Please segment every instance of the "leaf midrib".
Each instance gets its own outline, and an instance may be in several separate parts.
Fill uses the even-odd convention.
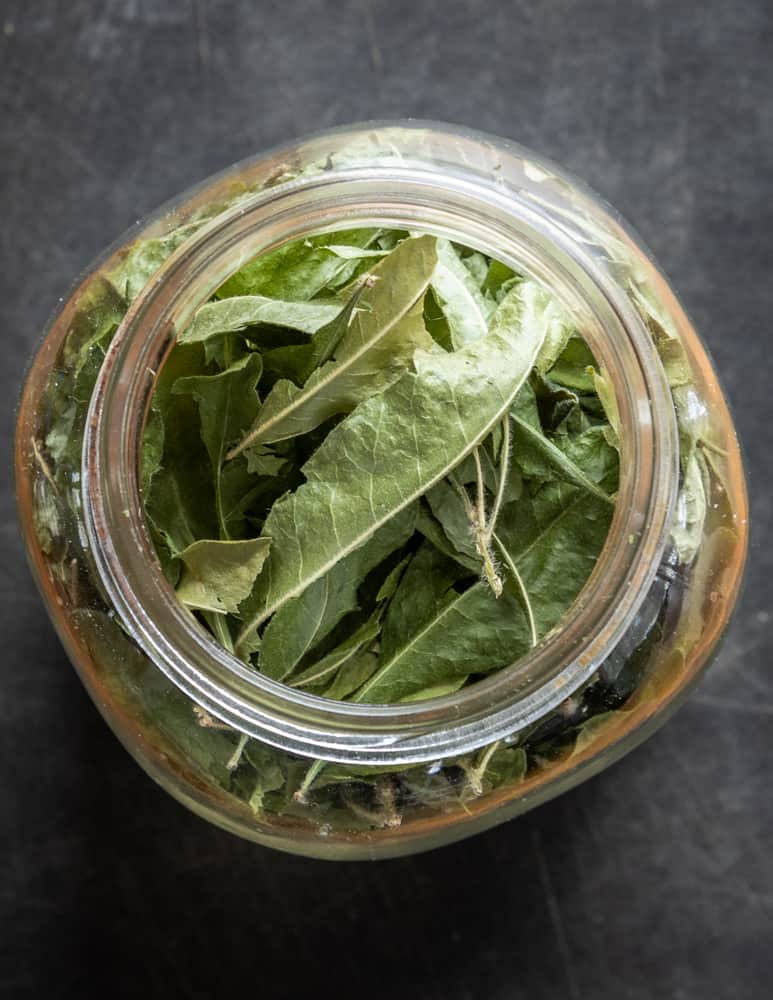
[[[582,471],[580,467],[544,434],[538,431],[519,416],[511,414],[511,419],[539,445],[545,448],[554,459],[559,468],[569,469],[574,477],[575,485],[579,485],[595,496],[610,504],[614,505],[614,500]]]
[[[435,614],[420,631],[414,634],[409,642],[405,645],[382,666],[376,672],[350,700],[360,702],[370,689],[376,686],[376,682],[382,680],[391,670],[396,663],[414,647],[454,608],[470,593],[484,586],[482,583],[476,583],[465,592],[456,596],[453,600],[449,601],[441,607],[440,612]]]
[[[308,587],[371,537],[380,528],[411,503],[419,498],[441,480],[467,456],[475,446],[485,439],[509,407],[522,382],[519,382],[512,394],[505,398],[502,406],[481,432],[468,442],[466,448],[454,456],[453,464],[446,465],[432,480],[423,484],[408,496],[397,506],[393,508],[381,519],[370,524],[367,530],[357,537],[320,568],[311,579],[306,580],[288,591],[275,603],[253,617],[242,629],[236,641],[236,647],[240,646],[249,635],[289,600],[300,595]]]
[[[415,634],[407,645],[402,646],[396,654],[366,682],[351,700],[359,703],[371,688],[393,668],[393,666],[453,609],[468,595],[488,586],[479,581],[462,594],[442,607],[440,613],[435,615],[420,631]],[[547,534],[585,498],[582,494],[578,494],[571,502],[546,524],[534,540],[516,556],[521,561],[544,539]]]
[[[250,433],[233,449],[226,456],[227,460],[233,459],[244,449],[265,437],[266,432],[273,426],[284,419],[295,410],[299,409],[307,400],[312,398],[343,375],[378,343],[383,340],[394,327],[404,319],[426,292],[430,282],[428,277],[420,287],[417,293],[402,310],[395,314],[376,336],[364,342],[360,348],[347,358],[340,362],[334,362],[328,374],[308,388],[304,386],[300,393],[287,406]]]
[[[302,675],[294,681],[288,682],[290,686],[297,687],[307,687],[317,683],[329,675],[330,673],[338,670],[356,655],[359,653],[362,648],[373,636],[367,636],[359,642],[354,644],[346,651],[339,653],[338,657],[315,674]]]

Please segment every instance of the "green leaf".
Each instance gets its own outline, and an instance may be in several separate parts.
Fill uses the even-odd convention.
[[[41,549],[48,558],[55,558],[57,551],[62,548],[62,507],[61,502],[53,486],[46,480],[38,478],[35,483],[35,487],[33,495],[32,516],[36,536]]]
[[[427,291],[424,300],[423,315],[425,327],[435,342],[445,350],[449,351],[453,350],[450,328],[446,316],[431,287]]]
[[[428,536],[440,549],[450,554],[463,565],[471,567],[474,571],[487,573],[493,585],[499,587],[490,546],[486,544],[487,532],[493,528],[492,518],[496,519],[494,498],[498,495],[501,473],[492,456],[492,451],[500,454],[498,427],[485,443],[476,450],[483,474],[485,523],[479,523],[477,508],[479,497],[477,463],[468,457],[445,479],[428,491],[425,497],[451,548],[439,542],[435,535]],[[517,498],[521,489],[521,478],[518,470],[512,470],[506,462],[501,503]],[[519,397],[528,386],[523,385]],[[464,487],[470,483],[470,490]]]
[[[265,371],[278,379],[288,379],[300,386],[308,376],[311,354],[311,342],[301,344],[292,344],[269,349],[262,352]]]
[[[582,490],[556,481],[544,485],[534,496],[524,495],[518,502],[506,505],[500,516],[497,532],[520,574],[534,618],[538,637],[542,637],[558,623],[577,596],[591,573],[606,538],[611,521],[612,509],[609,504]]]
[[[263,370],[260,354],[254,353],[243,357],[221,373],[214,375],[199,375],[182,377],[176,380],[172,387],[172,393],[177,395],[190,394],[198,406],[202,438],[212,465],[216,507],[221,537],[229,539],[230,533],[223,501],[221,471],[228,445],[239,438],[255,419],[259,406],[256,386]]]
[[[311,300],[333,283],[341,283],[353,274],[359,262],[328,252],[328,245],[368,248],[382,231],[375,229],[359,229],[354,231],[332,233],[286,244],[256,258],[225,282],[218,292],[218,298],[247,295],[260,295],[295,302]]]
[[[650,287],[632,282],[630,286],[634,302],[647,325],[665,370],[669,383],[672,388],[690,385],[694,379],[687,355],[669,316],[658,302],[654,293]]]
[[[363,299],[363,294],[373,278],[370,276],[360,281],[357,287],[350,296],[345,306],[332,321],[316,331],[308,347],[308,357],[305,368],[300,381],[305,382],[311,375],[314,369],[326,363],[333,357],[347,333],[354,317],[354,312],[357,307],[366,310],[371,308],[368,298]]]
[[[163,264],[183,243],[199,230],[207,220],[203,219],[180,227],[161,237],[137,241],[131,248],[123,260],[107,277],[114,287],[127,303],[131,303],[140,293]]]
[[[519,747],[510,747],[497,743],[481,751],[474,760],[465,759],[458,761],[467,776],[470,789],[474,795],[479,796],[507,784],[520,783],[526,775],[528,764],[526,751]]]
[[[608,503],[613,504],[614,500],[590,478],[583,471],[558,445],[554,443],[543,433],[519,417],[511,414],[512,440],[512,457],[526,477],[549,478],[555,475],[587,491]]]
[[[616,710],[602,713],[594,716],[580,726],[571,755],[573,757],[578,756],[605,734],[606,730],[624,718],[626,713],[622,711]]]
[[[378,655],[372,651],[360,652],[356,656],[350,659],[340,667],[333,683],[321,693],[324,697],[335,700],[344,700],[364,684],[377,668],[378,664]]]
[[[443,239],[437,239],[437,263],[431,279],[433,292],[445,315],[450,332],[452,347],[457,348],[487,335],[489,321],[496,304],[484,298],[478,284],[468,268],[462,261],[450,241]]]
[[[194,773],[202,776],[198,780],[211,784],[215,782],[227,790],[231,776],[227,766],[234,749],[234,734],[200,724],[195,714],[192,702],[172,685],[160,671],[145,669],[142,682],[142,715],[150,721],[152,739],[158,740],[172,759],[172,766],[183,769],[182,774]]]
[[[153,402],[164,423],[164,448],[161,466],[153,474],[145,501],[145,509],[152,526],[174,558],[196,539],[215,537],[218,533],[211,462],[201,437],[198,408],[192,396],[173,394],[172,387],[179,378],[199,373],[204,367],[203,353],[199,346],[174,348],[162,369]]]
[[[453,247],[459,256],[463,264],[473,278],[478,288],[482,290],[488,274],[489,266],[488,259],[481,253],[477,251],[472,251],[454,243]]]
[[[414,632],[401,632],[401,645],[382,652],[377,670],[356,693],[352,700],[359,702],[394,703],[425,689],[433,690],[456,679],[463,681],[471,674],[487,673],[513,662],[530,648],[527,623],[518,602],[506,590],[497,600],[487,585],[478,582],[460,595],[451,588],[436,602],[431,613]],[[397,604],[397,593],[393,605]]]
[[[596,361],[588,346],[581,337],[574,335],[569,338],[563,350],[552,367],[548,371],[549,378],[554,382],[582,393],[592,393],[596,391],[594,380],[594,368]]]
[[[427,346],[431,341],[423,325],[422,302],[435,261],[433,237],[405,240],[372,271],[372,280],[363,291],[350,323],[334,350],[334,359],[315,371],[300,390],[292,381],[282,380],[276,383],[263,404],[256,423],[231,456],[254,443],[274,442],[308,432],[336,414],[350,411],[361,401],[396,381],[410,362],[417,347]]]
[[[279,455],[268,446],[264,445],[256,445],[245,450],[244,454],[247,464],[249,473],[258,475],[275,477],[280,475],[285,470],[289,463],[288,457]]]
[[[74,401],[65,407],[60,415],[54,422],[45,439],[45,445],[54,462],[58,463],[67,453],[73,437],[74,426],[78,412],[78,406]]]
[[[603,494],[611,495],[617,490],[619,475],[619,457],[616,447],[609,443],[608,436],[609,426],[605,424],[595,424],[580,431],[566,432],[560,431],[554,436],[553,440],[575,466],[581,471],[585,478],[599,485]]]
[[[390,659],[400,647],[404,637],[414,634],[433,614],[438,606],[442,605],[453,586],[470,575],[459,563],[439,552],[432,546],[425,543],[418,550],[411,561],[389,606],[382,631],[381,644],[382,657]]]
[[[147,495],[150,490],[153,478],[161,468],[164,448],[164,422],[163,417],[157,406],[152,401],[150,410],[144,431],[141,458],[141,487],[143,495]]]
[[[463,675],[427,688],[423,688],[401,698],[399,703],[410,703],[443,697],[455,693],[463,687],[468,680],[468,676]]]
[[[126,304],[123,298],[106,279],[99,277],[94,282],[79,299],[79,310],[73,318],[64,346],[62,362],[66,368],[72,369],[76,381],[96,352],[101,360],[126,311]],[[94,379],[89,379],[92,385]]]
[[[280,475],[257,477],[248,470],[246,459],[241,457],[222,468],[218,486],[218,501],[221,514],[220,537],[236,539],[255,536],[259,528],[255,518],[262,522],[262,514],[286,489],[283,468]]]
[[[247,803],[255,814],[261,814],[264,809],[265,796],[283,788],[286,779],[280,763],[278,752],[274,749],[263,745],[255,740],[250,740],[245,748],[244,755],[255,770],[256,779]]]
[[[604,372],[593,371],[594,387],[602,405],[609,424],[607,439],[614,447],[619,447],[620,437],[620,419],[614,387],[608,375]]]
[[[444,526],[436,519],[425,496],[420,503],[417,521],[417,530],[440,552],[446,556],[458,562],[472,574],[477,574],[480,569],[480,560],[478,556],[473,557],[462,553],[450,540]]]
[[[535,364],[538,371],[544,373],[551,369],[564,351],[575,329],[570,317],[562,305],[546,289],[532,281],[524,281],[521,285],[525,308],[533,315],[532,322],[541,322],[545,328],[545,338]]]
[[[505,285],[511,282],[518,277],[510,267],[501,262],[493,259],[488,266],[488,270],[481,289],[483,293],[499,301],[499,294]]]
[[[508,655],[507,643],[512,637],[512,606],[507,599],[500,605],[485,587],[477,584],[461,595],[453,586],[469,574],[458,564],[425,544],[412,559],[390,604],[384,624],[378,668],[354,697],[358,701],[394,702],[441,696],[461,687],[471,672],[485,672],[503,664],[501,658]],[[476,655],[468,659],[468,649],[455,646],[468,628],[475,632]],[[499,637],[491,635],[492,620]]]
[[[397,588],[401,578],[407,566],[413,557],[410,553],[397,563],[389,572],[383,581],[377,593],[376,599],[377,603],[388,601],[392,598]]]
[[[378,259],[384,257],[391,250],[383,249],[365,249],[355,246],[351,246],[339,244],[328,244],[325,248],[326,251],[333,254],[338,257],[347,260]]]
[[[367,574],[406,542],[414,531],[416,514],[415,507],[411,506],[386,523],[364,544],[339,561],[322,577],[277,611],[263,632],[260,663],[261,671],[274,679],[282,680],[292,672],[307,652],[324,639],[345,615],[358,607],[357,591]]]
[[[435,518],[440,525],[457,558],[462,558],[477,571],[480,567],[480,558],[477,553],[470,514],[459,493],[448,480],[443,480],[426,492],[426,500]]]
[[[268,554],[270,542],[266,537],[247,540],[228,541],[220,540],[200,540],[193,543],[179,554],[184,567],[183,574],[177,589],[177,597],[189,607],[221,613],[236,613],[239,605],[250,592]]]
[[[500,747],[491,757],[483,777],[483,791],[500,787],[506,784],[521,782],[526,777],[528,762],[526,751],[519,747]]]
[[[288,681],[290,686],[298,688],[314,688],[320,685],[331,686],[339,670],[355,657],[377,637],[380,629],[379,615],[374,615],[336,648]]]
[[[237,332],[256,325],[265,324],[284,327],[311,334],[332,321],[340,313],[342,306],[341,302],[321,300],[290,302],[255,295],[234,297],[206,303],[198,309],[189,325],[178,334],[178,343],[187,344],[203,342],[225,333]]]
[[[274,541],[265,574],[244,609],[246,621],[237,645],[284,604],[301,593],[455,467],[487,435],[509,407],[530,370],[544,338],[544,327],[524,325],[518,286],[502,302],[492,320],[489,335],[452,354],[418,351],[415,357],[416,372],[406,372],[400,380],[376,396],[370,397],[333,429],[303,469],[307,482],[273,506],[262,531]]]
[[[152,481],[149,496],[146,505],[146,511],[153,527],[160,535],[172,556],[176,557],[197,538],[207,535],[212,524],[211,476],[202,476],[198,485],[207,492],[193,492],[187,488],[194,477],[183,477],[180,472],[163,465]]]
[[[538,416],[536,421],[525,418],[533,426],[548,433],[556,432],[565,421],[574,420],[575,424],[579,422],[581,430],[588,425],[588,418],[581,409],[581,399],[575,391],[559,385],[539,373],[534,372],[528,389],[533,392]],[[594,395],[590,397],[595,407],[598,401]],[[526,385],[519,396],[524,394]],[[599,408],[602,415],[604,410]],[[587,401],[589,397],[582,397]]]

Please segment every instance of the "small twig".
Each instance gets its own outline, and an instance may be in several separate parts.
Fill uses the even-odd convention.
[[[475,541],[476,550],[483,560],[483,573],[490,586],[496,598],[502,594],[502,584],[488,544],[485,537],[485,511],[481,512],[478,506],[472,504],[466,490],[453,472],[447,477],[462,499]],[[478,504],[480,504],[482,495],[481,491],[482,473],[478,453],[476,448],[475,457],[479,475],[478,496]]]
[[[523,606],[527,616],[531,635],[531,642],[532,648],[537,645],[538,639],[536,625],[530,600],[523,580],[510,554],[499,537],[493,532],[493,539],[497,546],[516,584],[520,594],[522,606]]]
[[[308,800],[307,796],[313,783],[326,764],[326,761],[317,760],[311,765],[306,774],[301,785],[293,794],[294,801],[302,804],[306,804]]]
[[[226,764],[226,768],[230,771],[234,770],[239,766],[244,749],[248,741],[249,737],[247,734],[242,734],[233,753]]]
[[[220,731],[233,732],[237,731],[231,726],[217,720],[204,709],[197,705],[193,705],[193,711],[197,718],[198,724],[203,728],[211,729]]]
[[[696,447],[710,451],[717,455],[724,458],[728,458],[728,451],[720,446],[704,438],[698,438],[696,442]]]
[[[378,783],[377,788],[378,797],[384,808],[386,826],[393,829],[398,828],[402,822],[402,814],[397,810],[395,802],[395,791],[393,783],[389,780],[384,780]]]
[[[44,476],[51,486],[58,496],[59,491],[50,466],[46,460],[35,437],[33,435],[31,442],[34,456]]]

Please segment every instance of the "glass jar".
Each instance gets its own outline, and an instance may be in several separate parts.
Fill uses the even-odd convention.
[[[139,224],[89,269],[51,323],[28,376],[19,412],[16,459],[18,501],[30,562],[50,614],[86,689],[123,744],[152,777],[186,806],[230,831],[282,850],[331,859],[381,858],[432,848],[507,820],[591,776],[637,745],[674,711],[705,667],[728,622],[738,593],[747,546],[747,503],[740,453],[730,415],[705,350],[662,275],[617,215],[574,179],[516,144],[466,130],[422,123],[384,123],[323,133],[231,167]],[[558,627],[515,664],[450,696],[398,706],[339,703],[303,693],[266,678],[216,645],[177,600],[159,567],[141,511],[140,445],[150,397],[176,332],[244,261],[293,239],[373,224],[432,233],[461,241],[546,285],[571,313],[609,380],[619,417],[622,480],[609,535],[588,582]]]

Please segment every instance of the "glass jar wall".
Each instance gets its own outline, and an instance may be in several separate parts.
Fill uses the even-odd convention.
[[[87,689],[116,734],[149,774],[186,805],[229,830],[280,849],[329,858],[387,857],[436,846],[508,819],[592,775],[636,745],[668,717],[704,669],[725,628],[739,588],[746,548],[746,498],[738,445],[727,408],[705,351],[662,276],[617,217],[575,181],[511,142],[441,126],[385,124],[327,132],[229,169],[142,224],[92,267],[53,320],[28,376],[17,424],[17,482],[20,511],[31,564],[53,621]],[[447,697],[412,704],[377,706],[329,701],[274,683],[215,645],[177,601],[158,564],[142,513],[139,472],[142,431],[157,377],[178,332],[231,274],[250,258],[305,236],[370,224],[451,237],[515,268],[549,288],[573,316],[613,387],[621,436],[621,483],[607,542],[586,585],[558,628],[509,668]]]

